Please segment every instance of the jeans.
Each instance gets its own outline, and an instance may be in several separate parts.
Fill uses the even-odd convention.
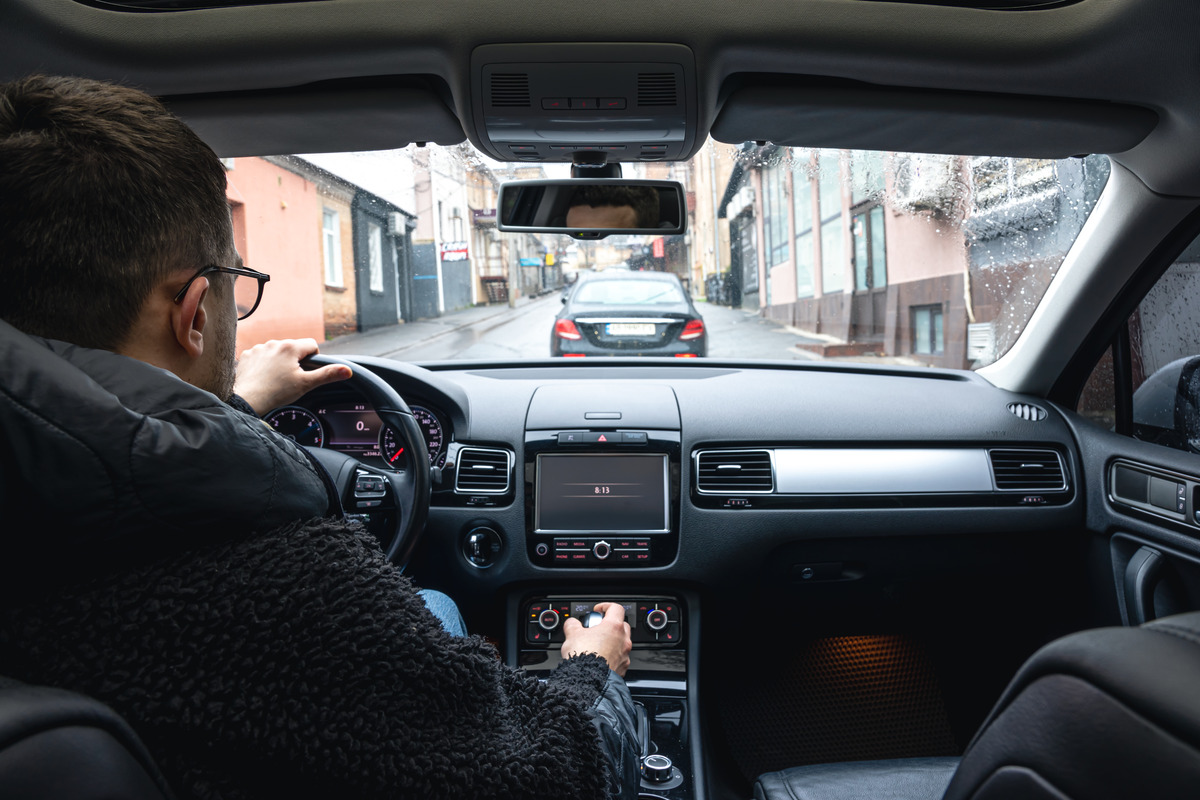
[[[453,636],[466,636],[467,632],[465,622],[455,602],[447,595],[438,591],[425,589],[418,591],[430,612],[440,620],[445,630]]]

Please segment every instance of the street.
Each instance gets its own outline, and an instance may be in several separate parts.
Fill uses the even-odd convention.
[[[376,356],[411,361],[458,360],[518,360],[549,357],[549,338],[555,316],[561,306],[559,292],[553,292],[537,298],[523,299],[514,310],[504,306],[483,306],[447,314],[435,319],[417,321],[341,337],[322,345],[323,353]],[[701,302],[696,305],[707,326],[709,358],[768,359],[817,359],[816,355],[793,348],[796,343],[813,341],[791,330],[746,311]]]

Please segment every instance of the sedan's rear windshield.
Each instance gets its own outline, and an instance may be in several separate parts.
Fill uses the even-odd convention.
[[[794,148],[758,143],[730,145],[710,141],[690,161],[622,163],[622,178],[678,181],[684,189],[687,231],[679,234],[617,235],[586,242],[555,233],[511,233],[496,229],[497,192],[503,181],[568,178],[568,164],[496,163],[467,144],[377,152],[226,158],[236,244],[248,265],[272,275],[258,311],[238,326],[240,347],[282,336],[317,338],[326,352],[422,361],[548,358],[559,312],[575,290],[579,302],[653,304],[690,300],[704,322],[708,358],[843,361],[974,369],[999,359],[1021,334],[1108,181],[1109,161],[1103,156],[1057,160]],[[591,278],[664,272],[671,284],[649,283],[590,283]]]
[[[613,280],[586,281],[575,290],[573,301],[582,304],[633,305],[679,304],[685,303],[685,298],[678,285],[663,281],[631,280],[627,281]]]

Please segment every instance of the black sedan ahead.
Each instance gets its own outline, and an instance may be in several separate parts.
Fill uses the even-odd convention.
[[[593,356],[629,356],[704,357],[707,351],[706,326],[676,275],[668,273],[613,270],[581,277],[563,300],[564,306],[557,316],[551,338],[551,355],[572,357]]]

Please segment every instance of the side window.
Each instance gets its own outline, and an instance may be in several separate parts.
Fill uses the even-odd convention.
[[[1197,403],[1200,398],[1200,253],[1199,240],[1173,264],[1144,299],[1128,322],[1130,361],[1132,384],[1132,434],[1137,438],[1192,452],[1200,452],[1200,420],[1197,413]]]
[[[1145,296],[1089,378],[1079,402],[1078,411],[1097,422],[1137,438],[1176,449],[1200,453],[1200,269],[1200,237],[1181,254]]]

